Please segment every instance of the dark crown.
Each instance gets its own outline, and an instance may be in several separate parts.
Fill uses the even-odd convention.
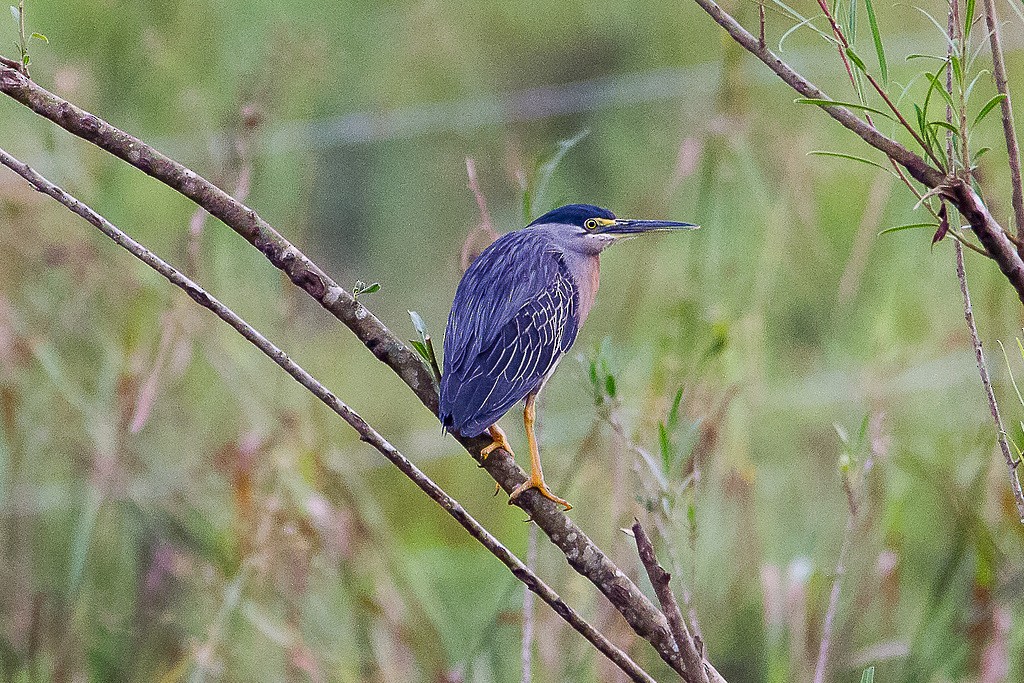
[[[594,218],[615,219],[615,215],[610,210],[587,204],[570,204],[551,210],[533,221],[530,225],[535,225],[549,223],[558,223],[582,226],[587,219]]]

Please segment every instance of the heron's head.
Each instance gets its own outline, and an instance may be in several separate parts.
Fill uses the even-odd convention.
[[[612,244],[623,239],[656,232],[696,229],[700,226],[690,223],[669,221],[629,219],[617,218],[610,210],[587,204],[569,204],[548,212],[531,223],[528,227],[546,231],[564,248],[587,254],[597,254]]]

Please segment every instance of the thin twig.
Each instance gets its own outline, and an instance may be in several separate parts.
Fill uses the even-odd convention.
[[[1024,243],[1024,184],[1022,178],[1020,150],[1016,136],[1012,103],[1009,91],[1004,58],[994,0],[984,0],[986,22],[989,34],[990,49],[993,60],[993,75],[998,93],[1005,95],[1000,104],[1004,134],[1007,149],[1012,191],[1012,205],[1014,212],[1017,239]],[[1019,252],[1024,256],[1024,247],[1018,247]]]
[[[709,683],[709,671],[705,664],[700,647],[691,634],[670,586],[671,577],[658,562],[651,541],[639,521],[635,519],[632,529],[639,555],[664,612],[676,643],[683,655],[687,667],[683,678],[689,683]]]
[[[832,584],[821,637],[814,675],[814,683],[823,683],[827,667],[834,628],[835,617],[837,613],[843,578],[846,572],[846,563],[852,542],[857,518],[854,505],[851,501],[844,530]]]
[[[979,372],[996,430],[997,439],[1008,469],[1011,487],[1020,520],[1024,524],[1024,494],[1017,471],[1020,462],[1012,455],[994,392],[991,383],[981,341],[976,326],[966,276],[962,249],[955,243],[956,263],[956,271],[964,303],[964,316],[969,329]]]
[[[28,166],[0,149],[0,162],[29,182],[36,190],[51,197],[96,227],[117,244],[181,289],[199,305],[209,310],[233,328],[350,425],[358,433],[361,440],[371,445],[445,510],[477,540],[509,568],[514,575],[550,606],[574,629],[581,634],[634,681],[654,683],[653,679],[574,610],[551,588],[468,513],[462,505],[443,490],[375,430],[359,415],[253,327],[190,279],[124,233],[92,209],[43,177]]]
[[[39,86],[18,72],[13,62],[0,57],[0,91],[52,122],[133,165],[198,204],[249,242],[293,282],[346,326],[381,361],[391,368],[432,412],[437,414],[438,396],[430,369],[421,361],[417,353],[392,332],[375,315],[253,210],[196,173],[140,140]],[[563,553],[571,567],[594,584],[627,621],[634,632],[651,643],[662,659],[677,672],[684,667],[663,615],[598,545],[555,504],[531,489],[515,501]],[[483,462],[478,453],[490,440],[486,435],[471,437],[454,436],[496,482],[508,493],[527,480],[527,475],[508,452],[498,448]],[[1024,261],[1020,289],[1024,293]]]

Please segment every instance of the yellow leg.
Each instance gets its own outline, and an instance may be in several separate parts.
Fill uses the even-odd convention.
[[[564,506],[566,511],[572,509],[571,505],[566,501],[554,495],[547,487],[543,477],[539,452],[534,430],[535,416],[535,393],[527,397],[524,415],[524,420],[530,452],[531,468],[531,474],[529,479],[517,487],[510,495],[509,504],[513,503],[523,492],[535,487],[541,495],[558,504]]]
[[[483,448],[480,452],[481,458],[486,460],[490,453],[499,448],[507,451],[510,455],[514,457],[514,453],[508,442],[506,435],[500,427],[496,423],[487,429],[493,441],[491,444]]]

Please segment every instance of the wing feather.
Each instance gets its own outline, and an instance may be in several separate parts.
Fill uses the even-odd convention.
[[[459,286],[445,335],[444,370],[441,385],[440,412],[444,427],[468,436],[480,434],[519,401],[537,389],[575,339],[578,329],[579,292],[561,252],[536,231],[525,230],[507,234],[486,250],[468,270]]]

